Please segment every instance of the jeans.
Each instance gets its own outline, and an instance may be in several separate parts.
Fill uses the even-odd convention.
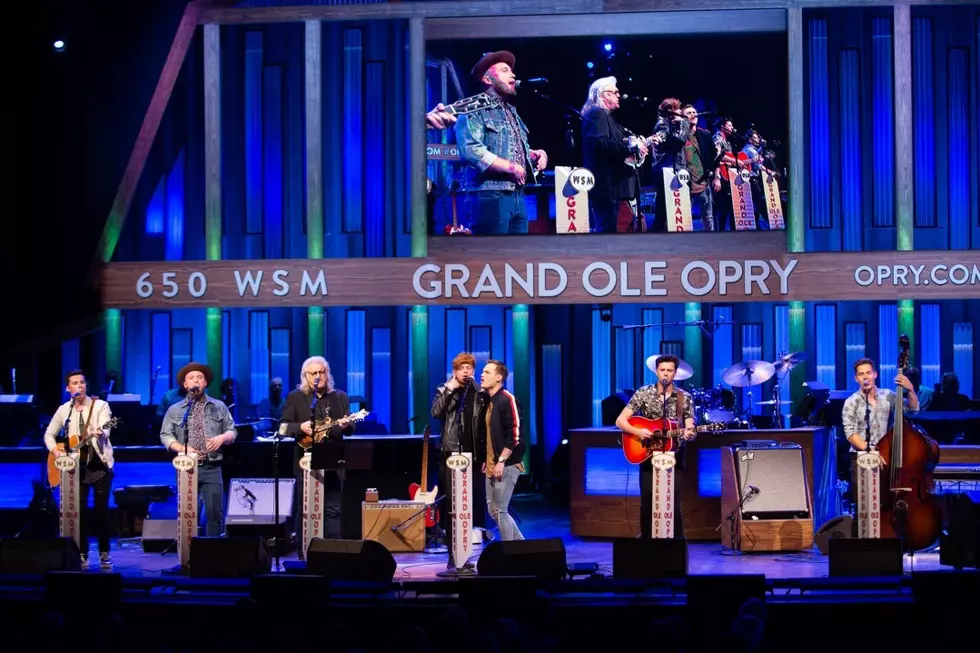
[[[203,506],[206,519],[206,536],[211,537],[221,536],[223,531],[225,514],[224,505],[224,492],[222,471],[220,465],[212,464],[203,464],[198,466],[198,485],[199,499]]]
[[[473,231],[475,235],[503,234],[528,234],[528,219],[526,211],[524,192],[522,188],[515,191],[497,191],[493,190],[479,191],[472,194],[471,205],[476,208],[473,212]]]
[[[694,213],[693,209],[697,208],[697,214],[700,218],[701,222],[701,231],[715,231],[713,216],[712,192],[711,188],[707,188],[700,193],[691,193],[690,198],[691,199],[692,213]]]
[[[517,465],[505,466],[502,479],[497,480],[487,476],[485,482],[488,509],[498,526],[500,536],[503,541],[520,540],[524,539],[523,535],[509,512],[509,504],[521,472]]]
[[[80,483],[79,488],[80,494],[79,499],[85,513],[84,517],[81,521],[81,553],[86,554],[89,549],[90,538],[94,535],[98,540],[98,548],[100,553],[108,553],[110,548],[109,501],[112,485],[113,472],[110,468],[103,477],[96,482],[91,484]],[[93,508],[90,512],[88,509],[89,493],[94,488]]]

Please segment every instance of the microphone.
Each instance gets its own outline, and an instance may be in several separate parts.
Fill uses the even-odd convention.
[[[538,77],[525,80],[515,80],[515,87],[518,88],[525,84],[532,85],[539,85],[548,83],[548,79],[545,77]]]
[[[760,493],[760,489],[759,488],[755,486],[749,485],[748,488],[750,492],[750,496],[755,495]]]
[[[200,387],[195,385],[196,386],[194,386],[188,390],[188,394],[193,395],[197,395],[200,391]]]

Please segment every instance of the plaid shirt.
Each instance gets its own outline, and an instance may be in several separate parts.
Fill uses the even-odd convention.
[[[891,390],[878,388],[876,392],[877,399],[875,404],[870,406],[870,426],[871,444],[876,444],[884,437],[893,423],[894,408],[897,394]],[[866,440],[866,399],[864,394],[860,389],[845,400],[842,415],[842,420],[845,437],[849,438],[854,435],[859,435],[862,440]],[[919,411],[909,409],[907,397],[904,401],[904,413],[908,415],[914,414]]]

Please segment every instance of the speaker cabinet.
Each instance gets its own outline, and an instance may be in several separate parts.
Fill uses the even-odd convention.
[[[61,537],[57,538],[18,538],[8,537],[0,539],[0,574],[15,575],[41,575],[51,571],[81,571],[81,558],[79,548],[73,539]]]
[[[314,538],[310,543],[306,554],[307,566],[307,573],[324,576],[333,580],[391,583],[398,565],[391,553],[381,544],[372,540],[345,540]]]
[[[425,543],[425,503],[396,500],[384,500],[386,501],[362,502],[361,510],[362,516],[362,539],[378,541],[391,552],[423,552]]]
[[[613,541],[613,575],[616,579],[639,580],[653,580],[667,578],[681,578],[688,574],[688,548],[686,539],[652,539],[618,538]]]
[[[485,547],[478,561],[477,569],[481,576],[533,576],[539,579],[554,580],[564,579],[568,573],[564,543],[560,538],[509,541],[496,540]]]
[[[147,519],[143,521],[141,540],[142,548],[145,553],[161,553],[175,547],[178,527],[178,519]]]
[[[824,523],[817,531],[814,536],[815,543],[821,554],[826,555],[829,553],[829,541],[833,539],[846,539],[854,537],[855,524],[852,516],[848,515],[843,515],[831,519]]]
[[[268,573],[271,569],[271,557],[268,545],[264,539],[259,537],[194,537],[191,542],[189,569],[191,576],[201,578],[238,578]]]
[[[724,521],[721,543],[742,552],[781,551],[798,551],[812,548],[813,541],[812,499],[805,472],[802,447],[794,446],[766,448],[722,447],[721,453],[722,493],[720,520]]]
[[[904,572],[903,567],[903,554],[901,540],[897,538],[865,539],[829,539],[829,576],[834,577],[859,576],[902,576]]]

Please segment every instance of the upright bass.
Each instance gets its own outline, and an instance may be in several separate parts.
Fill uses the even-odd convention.
[[[905,392],[903,386],[897,386],[892,429],[877,443],[878,450],[887,466],[882,475],[881,538],[901,538],[905,553],[923,549],[936,542],[941,530],[941,511],[933,493],[934,486],[933,471],[939,460],[940,454],[938,443],[913,424],[905,424],[903,416]],[[901,373],[908,367],[910,343],[908,335],[902,335],[899,340],[900,352],[897,370]]]

